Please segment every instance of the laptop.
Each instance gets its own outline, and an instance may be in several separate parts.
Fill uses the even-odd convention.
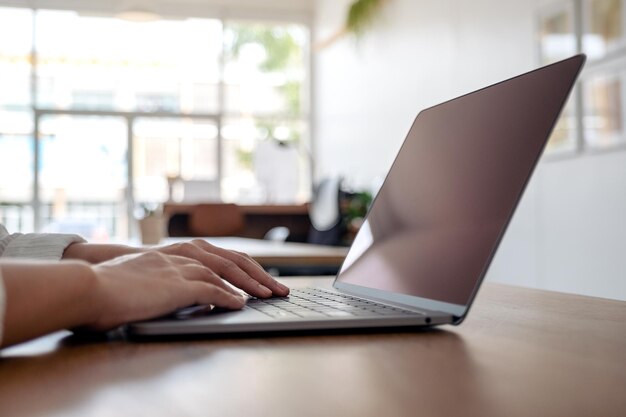
[[[585,60],[584,54],[575,56],[521,75],[421,111],[417,116],[331,287],[293,289],[288,297],[264,299],[250,298],[243,310],[233,311],[197,306],[181,310],[170,316],[130,324],[127,330],[131,336],[195,335],[370,328],[374,329],[431,326],[461,323],[467,314],[499,244]]]

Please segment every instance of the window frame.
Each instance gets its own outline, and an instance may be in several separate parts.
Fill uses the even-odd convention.
[[[548,161],[567,159],[578,156],[626,150],[626,139],[614,144],[601,147],[591,146],[586,139],[584,122],[585,112],[585,83],[594,78],[595,75],[604,71],[616,72],[621,74],[621,79],[626,81],[626,41],[623,44],[609,50],[602,58],[588,58],[586,65],[574,87],[570,99],[574,101],[574,109],[576,130],[575,135],[576,140],[573,149],[562,151],[546,151],[544,159]],[[573,30],[575,38],[576,49],[575,53],[584,53],[584,39],[589,9],[589,0],[565,0],[542,7],[536,15],[535,23],[536,47],[536,59],[537,65],[546,65],[542,60],[542,49],[540,33],[542,20],[557,11],[567,11],[573,14]],[[622,116],[626,116],[626,88],[623,87],[621,92],[622,106]],[[624,21],[624,27],[626,27],[626,0],[622,0],[623,4],[622,8]],[[626,138],[626,127],[621,136]]]
[[[127,170],[126,213],[128,217],[128,236],[132,238],[138,236],[137,226],[131,221],[135,207],[133,157],[134,139],[134,121],[139,118],[181,118],[204,119],[213,121],[217,127],[217,179],[221,185],[224,172],[224,139],[222,133],[222,127],[225,120],[243,117],[240,112],[230,112],[225,109],[224,95],[225,44],[222,40],[218,66],[219,71],[218,88],[218,108],[217,112],[191,113],[160,111],[151,112],[139,111],[91,110],[75,109],[58,109],[43,107],[37,104],[38,90],[37,65],[36,24],[38,9],[5,1],[0,3],[0,7],[11,7],[32,10],[33,27],[32,46],[31,51],[30,106],[33,116],[33,185],[31,202],[35,231],[41,231],[43,219],[39,172],[37,168],[41,161],[40,138],[41,140],[40,123],[41,118],[50,115],[89,116],[111,116],[124,118],[126,122],[128,150],[126,161]],[[261,119],[272,118],[304,123],[307,127],[299,145],[301,152],[308,156],[312,155],[313,108],[312,87],[314,78],[312,60],[312,41],[313,35],[312,14],[297,10],[263,12],[233,9],[227,10],[212,10],[198,7],[182,10],[164,10],[163,19],[177,19],[189,17],[215,19],[222,23],[222,34],[230,21],[246,21],[270,24],[299,24],[306,30],[307,40],[303,48],[303,69],[305,73],[302,87],[301,108],[297,115],[281,113],[267,114],[249,114],[250,117]],[[65,7],[62,0],[55,4],[48,4],[40,10],[70,10],[80,13],[84,11]],[[308,188],[312,187],[314,161],[307,159],[308,184]],[[114,10],[104,12],[114,17]],[[86,16],[92,12],[86,11]]]

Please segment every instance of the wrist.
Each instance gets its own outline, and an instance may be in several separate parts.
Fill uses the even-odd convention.
[[[104,244],[78,243],[73,243],[66,248],[63,254],[63,259],[70,259],[81,260],[93,264],[100,263],[124,255],[142,252],[145,251],[141,248],[136,248],[124,245]]]
[[[93,266],[85,260],[69,260],[62,263],[73,270],[68,272],[68,276],[75,277],[75,296],[77,311],[76,323],[71,327],[79,327],[93,322],[100,315],[100,310],[97,297],[98,287],[98,278]]]

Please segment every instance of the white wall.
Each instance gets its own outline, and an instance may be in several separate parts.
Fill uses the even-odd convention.
[[[536,67],[535,26],[536,11],[552,0],[515,1],[511,0],[389,0],[386,8],[373,28],[359,41],[344,39],[314,54],[314,135],[317,177],[340,174],[357,187],[370,186],[384,176],[417,112],[421,109]],[[540,164],[489,272],[487,279],[521,285],[626,300],[626,150],[584,155],[557,160],[544,159]],[[340,27],[348,4],[347,0],[321,0],[316,3],[315,39],[324,40]]]

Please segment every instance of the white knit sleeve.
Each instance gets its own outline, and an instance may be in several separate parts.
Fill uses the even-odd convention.
[[[4,227],[0,224],[0,257],[24,258],[48,260],[57,260],[61,259],[64,251],[70,244],[86,242],[83,238],[77,235],[63,234],[20,234],[22,233],[9,234]]]

